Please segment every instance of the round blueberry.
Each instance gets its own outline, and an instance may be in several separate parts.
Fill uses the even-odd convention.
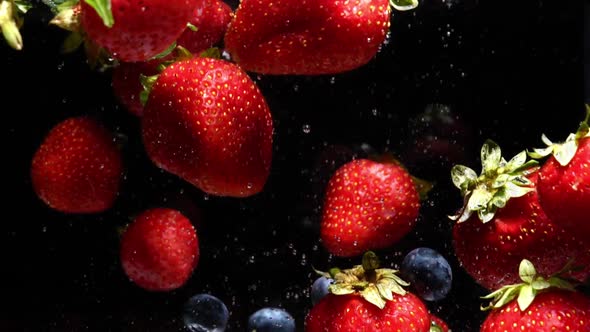
[[[275,308],[264,308],[257,311],[250,316],[248,322],[248,331],[263,332],[295,332],[295,321],[293,317],[283,309]]]
[[[436,301],[444,298],[450,290],[452,282],[452,271],[450,266],[446,259],[435,250],[428,248],[418,248],[413,250],[404,257],[400,271],[403,278],[410,283],[410,287],[414,292],[423,299],[429,301]]]
[[[327,278],[323,276],[321,276],[314,281],[311,288],[311,299],[313,306],[317,303],[324,297],[328,294],[329,294],[329,290],[328,288],[334,281],[333,279]]]
[[[206,294],[199,294],[192,297],[185,303],[183,313],[183,319],[186,326],[191,332],[223,332],[225,329],[228,321],[229,315],[228,309],[222,301],[212,295]]]

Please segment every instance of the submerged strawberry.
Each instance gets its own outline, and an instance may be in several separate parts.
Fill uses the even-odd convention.
[[[187,28],[178,39],[177,44],[183,46],[191,52],[197,54],[213,46],[221,41],[232,18],[233,12],[231,8],[224,2],[220,0],[203,0],[194,10],[193,18],[191,20],[192,27]]]
[[[523,282],[521,283],[504,287],[485,297],[493,299],[491,305],[483,309],[493,309],[484,322],[480,332],[513,331],[536,332],[564,331],[579,332],[588,331],[588,325],[590,321],[590,299],[574,290],[572,286],[555,276],[547,279],[537,275],[535,268],[530,261],[524,260],[520,265],[519,274]]]
[[[168,291],[181,287],[188,279],[197,265],[199,258],[199,248],[197,235],[194,228],[188,219],[176,210],[161,208],[152,208],[137,216],[125,231],[122,237],[120,252],[122,267],[129,278],[140,287],[153,291]]]
[[[110,8],[103,8],[100,16],[94,8],[86,1],[81,1],[81,21],[82,29],[92,41],[108,50],[116,59],[127,62],[145,61],[161,53],[171,46],[181,34],[192,17],[193,10],[203,0],[152,0],[148,1],[138,0],[109,0]]]
[[[269,173],[271,161],[273,125],[269,109],[261,93],[246,73],[234,64],[222,60],[206,58],[195,58],[189,60],[179,61],[166,68],[157,79],[149,96],[142,120],[142,132],[144,145],[151,160],[159,167],[179,176],[207,193],[222,196],[245,197],[261,192]]]
[[[550,147],[543,149],[535,149],[535,152],[530,153],[533,157],[540,158],[552,154],[542,167],[539,173],[538,189],[541,206],[550,218],[557,224],[573,233],[578,234],[580,238],[586,240],[586,246],[590,251],[590,201],[590,131],[588,125],[590,114],[590,107],[587,106],[587,115],[576,134],[571,134],[563,144],[554,144],[543,135],[543,141]]]
[[[337,73],[354,69],[368,63],[377,52],[385,37],[389,27],[390,11],[388,0],[360,0],[344,1],[320,0],[310,1],[288,0],[242,0],[225,36],[225,45],[234,60],[245,70],[266,74],[286,74],[311,75]]]
[[[407,234],[415,225],[420,206],[418,192],[411,177],[403,167],[395,163],[373,161],[366,159],[358,159],[350,162],[339,168],[329,181],[325,196],[321,228],[321,238],[324,245],[330,253],[339,256],[355,256],[365,251],[389,247]]]
[[[397,271],[388,269],[378,268],[378,261],[372,252],[368,252],[363,258],[363,264],[347,270],[332,270],[335,283],[329,286],[330,294],[326,296],[312,308],[306,319],[305,332],[340,332],[381,331],[385,332],[404,331],[429,332],[430,328],[430,316],[425,306],[418,297],[405,291],[402,287],[408,285],[395,274]]]
[[[96,121],[87,117],[75,117],[63,121],[52,128],[35,154],[32,161],[31,172],[32,184],[39,198],[52,208],[67,213],[93,213],[105,211],[112,206],[118,194],[122,172],[122,162],[120,152],[114,142],[111,134]]]
[[[453,181],[465,197],[465,204],[461,211],[453,218],[458,221],[453,228],[453,245],[457,256],[461,264],[476,281],[488,289],[495,289],[518,281],[517,266],[522,259],[527,258],[534,263],[542,274],[552,274],[559,270],[570,260],[585,268],[571,275],[583,281],[590,273],[590,253],[583,248],[581,240],[560,227],[548,218],[539,204],[536,188],[537,175],[535,161],[526,162],[526,151],[522,152],[509,161],[502,159],[500,149],[493,141],[487,141],[482,148],[482,174],[478,177],[474,171],[464,166],[455,166],[452,171]]]

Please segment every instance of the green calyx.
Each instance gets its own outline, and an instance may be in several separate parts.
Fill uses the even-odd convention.
[[[520,310],[525,311],[533,301],[536,295],[541,292],[546,291],[551,288],[563,289],[573,291],[574,289],[573,285],[558,276],[569,270],[569,264],[563,270],[548,278],[543,277],[538,275],[532,263],[525,259],[521,261],[519,268],[519,276],[523,282],[518,284],[508,285],[501,288],[481,298],[483,299],[492,299],[488,306],[481,306],[481,310],[499,309],[516,298]]]
[[[429,332],[443,332],[443,330],[435,321],[431,321]]]
[[[579,141],[584,138],[590,137],[590,129],[589,125],[590,113],[590,106],[586,104],[586,115],[584,120],[580,124],[578,130],[575,134],[569,134],[565,141],[561,143],[552,143],[543,133],[542,138],[543,143],[545,143],[547,147],[543,148],[533,148],[533,151],[529,151],[528,154],[531,158],[540,159],[550,155],[553,155],[560,165],[565,166],[572,160],[576,153],[579,145]]]
[[[140,103],[141,103],[143,107],[146,104],[153,86],[155,83],[159,75],[148,76],[141,74],[140,77],[140,81],[142,85],[143,89],[140,93]]]
[[[419,3],[418,0],[390,0],[389,2],[390,6],[396,10],[401,11],[406,11],[414,9],[418,6]]]
[[[332,294],[339,295],[358,294],[371,303],[382,309],[385,307],[387,301],[393,300],[393,294],[404,296],[407,292],[403,287],[410,285],[395,274],[399,271],[391,269],[379,268],[379,260],[375,253],[370,251],[364,254],[361,265],[357,265],[350,269],[331,269],[329,273],[316,271],[321,275],[334,279],[334,283],[329,286],[329,290]]]
[[[23,16],[31,7],[30,3],[24,1],[0,0],[0,29],[6,41],[10,47],[16,50],[21,50],[23,47],[23,41],[19,29],[22,25],[24,21]]]
[[[103,22],[106,27],[111,28],[114,24],[114,18],[112,12],[111,4],[111,0],[83,0],[90,6],[94,9]]]
[[[58,12],[54,17],[49,23],[57,26],[65,30],[72,32],[80,32],[80,11],[79,6],[75,3],[70,2],[66,2],[58,6]]]
[[[473,213],[477,213],[480,220],[485,223],[489,222],[494,216],[498,209],[503,208],[510,198],[523,196],[534,189],[534,184],[526,177],[538,169],[538,162],[534,160],[527,161],[526,151],[521,152],[507,162],[501,155],[501,148],[494,142],[487,139],[481,150],[482,171],[479,176],[471,168],[461,165],[454,166],[451,171],[451,177],[454,185],[459,188],[464,199],[464,203],[459,212],[449,218],[458,222],[463,222],[470,218]]]

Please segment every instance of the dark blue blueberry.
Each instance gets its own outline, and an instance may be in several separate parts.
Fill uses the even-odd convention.
[[[311,299],[313,306],[317,303],[324,297],[329,293],[328,287],[329,287],[334,281],[335,280],[321,276],[314,281],[311,288]]]
[[[191,332],[223,332],[225,329],[228,321],[229,315],[228,309],[222,301],[215,297],[207,294],[199,294],[192,297],[185,303],[183,313],[183,319],[186,326]]]
[[[410,287],[415,294],[428,301],[436,301],[444,298],[450,290],[452,282],[452,271],[449,264],[446,259],[435,250],[428,248],[417,248],[408,253],[404,259],[400,270],[402,278],[411,283]]]
[[[254,331],[259,332],[295,332],[295,320],[290,314],[283,310],[278,308],[264,308],[257,311],[250,316],[248,322],[248,331],[250,332]]]

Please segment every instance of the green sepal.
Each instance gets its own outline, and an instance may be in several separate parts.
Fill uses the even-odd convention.
[[[106,27],[111,28],[114,24],[114,18],[112,12],[111,4],[111,0],[84,0],[88,5],[94,8],[99,17],[102,19],[103,23]]]
[[[221,51],[220,49],[216,47],[211,47],[213,48],[208,48],[208,49],[204,51],[199,54],[199,57],[209,58],[220,59],[221,57]]]
[[[145,76],[147,75],[140,74],[140,81],[142,85],[143,89],[140,93],[140,103],[144,106],[145,106],[148,100],[151,90],[159,75]]]
[[[73,6],[68,6],[70,7],[65,7],[60,10],[49,23],[57,26],[65,30],[73,32],[80,32],[80,12],[77,8]]]
[[[0,29],[8,45],[12,48],[16,50],[21,50],[23,47],[23,41],[19,29],[23,22],[22,18],[15,4],[12,0],[0,0]]]
[[[394,294],[402,296],[408,292],[404,288],[410,284],[403,280],[397,275],[398,271],[396,270],[384,268],[378,268],[380,263],[378,258],[374,253],[369,251],[363,257],[363,264],[354,266],[349,269],[331,271],[330,275],[333,277],[334,281],[328,288],[331,294],[340,295],[357,294],[363,297],[364,299],[382,309],[384,308],[387,302],[393,300]],[[320,272],[321,276],[325,274]]]
[[[161,59],[166,57],[172,53],[176,48],[177,46],[176,42],[173,42],[172,44],[168,46],[165,50],[158,54],[152,57],[150,60]]]
[[[487,310],[500,308],[516,299],[519,309],[523,312],[527,309],[534,300],[535,296],[540,292],[546,291],[552,288],[556,288],[573,291],[574,289],[573,285],[563,279],[559,278],[559,274],[567,271],[567,266],[556,274],[548,278],[543,277],[538,275],[536,270],[530,261],[523,259],[519,266],[519,275],[523,283],[504,286],[497,290],[480,298],[485,299],[491,299],[489,305],[481,307],[481,310]]]
[[[416,8],[419,4],[418,0],[390,0],[389,2],[390,6],[399,11],[406,11],[411,10]]]
[[[194,25],[189,22],[188,24],[187,22],[187,28],[192,31],[195,32],[199,31],[198,30],[198,28]]]
[[[451,178],[455,186],[461,190],[464,202],[460,210],[449,218],[460,223],[466,221],[476,212],[482,222],[486,223],[493,219],[498,209],[504,207],[511,198],[523,196],[534,189],[534,184],[525,177],[538,169],[538,161],[528,160],[526,151],[520,152],[507,162],[501,155],[501,149],[496,143],[490,140],[486,140],[481,149],[481,156],[482,170],[479,176],[471,168],[461,165],[455,165],[451,170]]]
[[[429,327],[429,332],[443,332],[443,329],[435,323],[437,322],[431,320],[430,329]]]
[[[30,2],[23,0],[13,0],[14,4],[19,13],[24,14],[26,14],[28,10],[30,10],[33,6]]]

